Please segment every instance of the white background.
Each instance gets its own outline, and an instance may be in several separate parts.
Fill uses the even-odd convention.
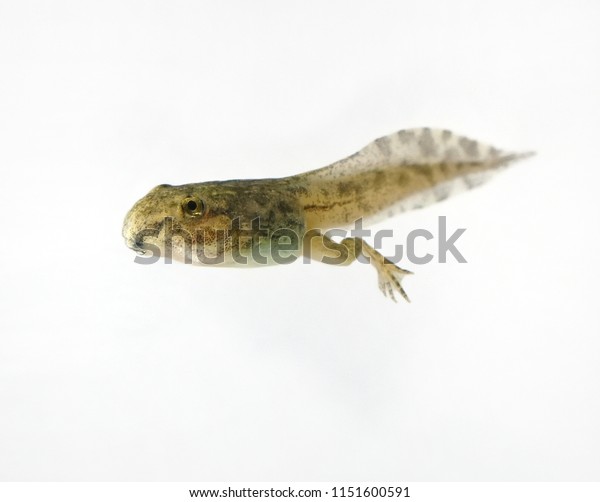
[[[594,1],[412,2],[122,1],[1,2],[0,6],[0,224],[3,231],[0,268],[0,480],[177,480],[248,481],[402,479],[425,480],[600,480],[600,318],[598,311],[600,72],[600,4]],[[366,264],[343,268],[301,264],[252,270],[136,265],[120,234],[125,211],[154,185],[249,177],[285,176],[328,164],[397,129],[422,126],[445,127],[504,148],[539,152],[483,187],[418,212],[406,213],[379,226],[394,229],[398,245],[413,227],[436,231],[437,215],[446,215],[450,228],[468,228],[457,243],[469,264],[405,265],[416,273],[404,282],[413,303],[392,303],[379,293],[375,273]]]

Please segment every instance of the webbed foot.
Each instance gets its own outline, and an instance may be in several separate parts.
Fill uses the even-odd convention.
[[[373,265],[377,268],[379,287],[385,296],[390,298],[395,302],[397,301],[394,292],[399,293],[407,302],[411,302],[409,298],[402,286],[401,281],[407,275],[412,275],[412,272],[399,267],[386,258],[383,258],[383,262],[374,261]]]

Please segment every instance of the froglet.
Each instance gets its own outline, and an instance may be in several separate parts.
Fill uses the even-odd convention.
[[[126,215],[122,232],[127,246],[139,253],[201,265],[224,266],[250,266],[291,262],[301,256],[331,264],[348,265],[358,258],[367,259],[377,270],[380,290],[395,301],[394,292],[409,300],[400,282],[409,272],[387,259],[361,238],[349,237],[337,242],[327,235],[327,230],[346,228],[358,220],[372,221],[442,200],[454,193],[480,185],[500,168],[532,153],[509,153],[443,129],[420,128],[404,130],[379,138],[354,154],[323,168],[284,178],[217,181],[172,186],[166,184],[158,185],[136,203]]]

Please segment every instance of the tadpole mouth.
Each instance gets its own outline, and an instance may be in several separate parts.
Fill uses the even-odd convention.
[[[146,253],[147,251],[148,250],[144,249],[144,245],[143,240],[139,239],[126,239],[126,243],[127,247],[131,249],[137,253],[138,254],[142,255]]]
[[[153,250],[153,244],[159,236],[160,232],[164,225],[164,220],[156,222],[149,223],[140,218],[135,212],[136,206],[127,214],[123,225],[122,234],[126,246],[141,256]]]

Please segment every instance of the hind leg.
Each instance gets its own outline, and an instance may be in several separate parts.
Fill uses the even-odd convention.
[[[407,275],[412,275],[410,271],[400,268],[382,255],[362,239],[357,237],[345,238],[339,244],[320,232],[314,231],[305,240],[303,244],[303,254],[313,260],[317,260],[327,264],[346,266],[357,260],[359,256],[363,256],[377,269],[379,286],[384,295],[396,301],[394,292],[399,293],[406,301],[411,302],[401,284],[402,279]]]

